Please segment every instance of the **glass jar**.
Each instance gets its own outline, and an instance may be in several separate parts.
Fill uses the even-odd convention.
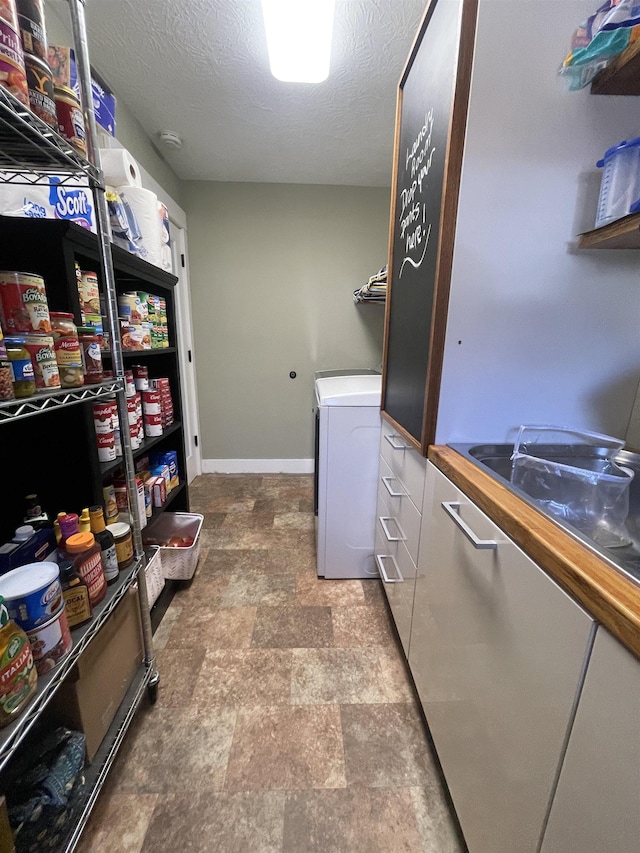
[[[15,396],[13,386],[13,372],[7,355],[6,344],[3,335],[2,328],[0,325],[0,401],[14,400]]]
[[[100,383],[103,379],[102,359],[99,338],[93,327],[85,326],[87,327],[78,327],[77,331],[83,358],[85,384]]]
[[[24,338],[17,337],[5,338],[6,344],[7,356],[12,369],[13,379],[13,389],[16,398],[25,398],[34,395],[36,390],[35,375],[33,366],[29,352],[26,348]]]
[[[65,388],[81,387],[84,383],[84,373],[82,357],[78,335],[78,331],[74,321],[73,314],[61,312],[50,312],[55,354],[60,376],[61,385]]]

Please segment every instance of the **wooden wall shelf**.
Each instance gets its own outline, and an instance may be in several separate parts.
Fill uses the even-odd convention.
[[[616,95],[640,95],[640,38],[632,43],[608,66],[596,76],[591,85],[591,94]]]
[[[635,213],[624,217],[599,228],[589,231],[579,235],[578,248],[583,249],[640,249],[640,213]]]

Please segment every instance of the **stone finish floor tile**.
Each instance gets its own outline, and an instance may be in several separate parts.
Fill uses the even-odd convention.
[[[359,790],[349,789],[343,790],[302,791],[287,793],[285,808],[283,853],[367,853],[418,853],[424,851],[409,789]]]
[[[430,750],[426,742],[422,720],[415,704],[411,703],[370,705],[356,704],[341,706],[341,713],[347,782],[349,786],[378,788],[433,786],[437,779],[437,770]]]
[[[411,788],[410,790],[422,843],[421,849],[426,853],[467,853],[467,849],[457,825],[452,815],[452,811],[439,779],[427,788]]]
[[[223,787],[236,718],[236,710],[232,708],[210,708],[205,719],[191,703],[182,711],[173,707],[161,707],[159,698],[157,706],[140,711],[128,733],[113,771],[118,791],[128,793],[155,794],[178,793],[191,790],[196,783],[199,790],[220,791]]]
[[[333,634],[335,647],[355,648],[360,647],[366,648],[376,645],[390,646],[396,641],[390,624],[388,613],[383,606],[368,606],[332,607]]]
[[[257,610],[251,643],[251,647],[272,648],[310,648],[329,647],[332,643],[332,631],[331,612],[329,607],[268,606],[259,606]]]
[[[190,704],[194,688],[198,682],[200,673],[205,657],[205,649],[200,646],[181,649],[178,654],[175,648],[169,648],[165,648],[156,652],[156,660],[160,678],[158,690],[158,701],[162,706],[183,708]],[[181,623],[177,621],[172,630],[176,630]]]
[[[340,788],[345,787],[344,758],[339,708],[335,706],[309,707],[274,706],[239,707],[224,788],[228,791],[289,790],[316,788]]]
[[[221,599],[221,606],[226,608],[256,605],[277,605],[294,604],[295,598],[295,577],[289,573],[277,574],[259,569],[249,569],[244,571],[235,572],[228,577],[225,591]]]
[[[193,648],[198,649],[227,648],[246,648],[250,646],[256,613],[256,607],[239,607],[226,609],[194,609],[187,613],[183,610],[180,618],[173,626],[166,641],[165,654],[171,649]]]
[[[203,794],[197,791],[168,795],[156,809],[141,853],[161,853],[165,851],[179,851],[188,853],[281,853],[284,816],[284,792],[272,791],[245,793],[216,792],[212,794]]]
[[[292,650],[268,649],[226,650],[215,649],[207,652],[193,696],[193,704],[205,714],[209,707],[220,705],[265,705],[290,704]]]
[[[342,649],[338,648],[322,649],[294,649],[291,694],[292,703],[304,705],[366,703],[371,704],[412,701],[412,693],[402,670],[394,658],[390,658],[385,649],[380,647],[365,649]]]
[[[98,800],[91,817],[91,822],[76,849],[77,853],[139,853],[142,849],[155,806],[159,798],[158,794],[135,794],[111,793],[105,788]]]
[[[320,579],[314,574],[298,574],[296,580],[296,602],[301,605],[309,606],[313,605],[340,606],[362,605],[365,603],[362,582],[358,580],[334,580]]]
[[[382,583],[376,579],[335,581],[317,578],[312,475],[201,475],[189,486],[193,510],[204,513],[201,554],[194,581],[180,585],[154,637],[161,679],[156,706],[143,705],[134,720],[84,834],[80,853],[163,853],[169,851],[208,853],[352,853],[461,853],[465,848],[433,762],[402,649],[393,626]]]

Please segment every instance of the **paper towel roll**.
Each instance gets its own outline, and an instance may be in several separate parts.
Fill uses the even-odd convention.
[[[127,200],[134,213],[141,236],[136,242],[140,256],[149,262],[157,266],[162,266],[161,239],[162,225],[158,210],[158,200],[156,194],[146,189],[128,186],[119,186],[116,191]]]
[[[138,164],[125,148],[100,148],[101,162],[106,184],[113,187],[126,186],[141,187],[142,183]]]

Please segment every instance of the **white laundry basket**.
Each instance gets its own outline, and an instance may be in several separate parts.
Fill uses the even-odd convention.
[[[142,531],[144,545],[156,545],[160,548],[163,575],[165,579],[178,580],[190,580],[194,575],[200,554],[201,542],[200,534],[204,518],[203,514],[180,512],[165,512]],[[163,544],[174,538],[183,538],[185,537],[193,538],[193,543],[189,546],[170,546]]]

